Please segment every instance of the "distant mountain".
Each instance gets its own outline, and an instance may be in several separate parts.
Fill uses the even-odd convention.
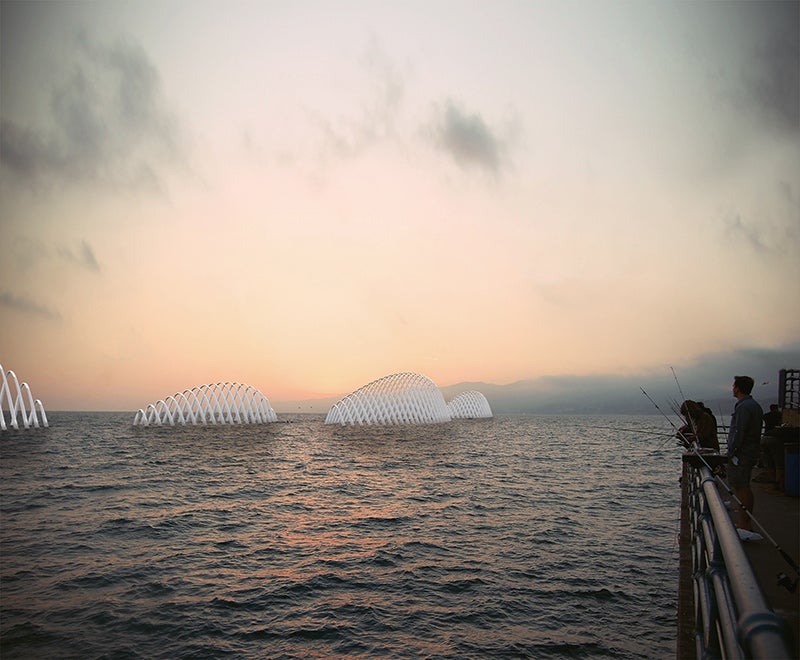
[[[466,390],[477,390],[485,395],[495,414],[529,413],[534,414],[565,414],[638,413],[657,412],[652,404],[647,401],[638,386],[618,378],[605,376],[559,376],[520,381],[506,385],[499,385],[484,383],[461,383],[442,389],[446,400]]]
[[[765,407],[778,401],[778,371],[783,368],[800,369],[800,342],[783,349],[767,349],[751,348],[704,355],[690,363],[670,365],[633,375],[569,375],[547,376],[501,385],[482,382],[462,382],[440,388],[447,402],[463,391],[477,390],[487,397],[494,414],[661,414],[642,391],[646,392],[666,415],[672,417],[674,404],[684,398],[703,401],[719,416],[727,417],[733,409],[731,386],[734,375],[750,375],[757,381],[753,396]],[[297,401],[271,402],[277,412],[325,413],[343,395],[335,397]]]
[[[484,393],[495,413],[578,414],[660,414],[647,395],[668,415],[672,414],[671,404],[686,398],[703,401],[717,414],[730,415],[734,401],[730,390],[734,375],[750,375],[756,380],[753,396],[765,407],[778,401],[778,371],[785,368],[800,369],[800,344],[783,350],[761,349],[754,348],[706,355],[689,364],[670,366],[633,375],[569,375],[549,376],[502,385],[477,382],[465,382],[442,388],[446,401],[461,392],[473,389]]]

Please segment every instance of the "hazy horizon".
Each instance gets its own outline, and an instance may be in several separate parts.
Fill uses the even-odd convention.
[[[668,365],[635,375],[604,374],[548,376],[502,384],[468,381],[443,385],[437,383],[447,402],[463,391],[476,389],[486,396],[495,414],[652,414],[677,419],[674,405],[684,397],[705,401],[722,423],[735,404],[730,388],[733,375],[751,375],[755,381],[753,395],[765,408],[772,403],[779,403],[778,378],[780,369],[800,369],[800,342],[783,350],[754,349],[732,353],[711,353],[689,364]],[[277,414],[325,414],[332,404],[350,392],[344,392],[329,397],[288,400],[271,398],[270,392],[253,383],[244,383],[262,391]],[[62,409],[47,409],[56,412],[131,412],[177,393],[160,393],[132,408],[106,409],[72,408]],[[648,396],[654,399],[660,410],[653,405]],[[196,383],[183,389],[190,389],[202,384]]]

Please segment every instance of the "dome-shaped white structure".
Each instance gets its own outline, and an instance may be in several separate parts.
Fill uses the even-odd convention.
[[[470,419],[481,418],[489,418],[494,417],[487,399],[483,394],[477,391],[466,391],[453,398],[448,404],[452,418],[466,418]]]
[[[223,382],[203,385],[168,397],[137,411],[133,425],[196,424],[262,424],[276,421],[277,417],[268,400],[260,391],[247,385],[234,382]]]
[[[331,407],[325,419],[326,424],[348,424],[371,425],[440,423],[450,421],[451,417],[446,403],[438,387],[428,377],[415,373],[404,372],[387,376],[371,382],[349,394]]]
[[[20,384],[14,371],[5,371],[0,364],[0,374],[2,374],[2,385],[0,389],[0,430],[7,430],[7,425],[5,417],[7,407],[9,415],[8,425],[15,429],[19,429],[18,415],[22,417],[23,428],[39,427],[40,423],[37,413],[37,408],[41,416],[41,422],[44,427],[49,427],[43,403],[39,399],[34,400],[30,388],[26,382]],[[28,405],[26,410],[26,400]]]

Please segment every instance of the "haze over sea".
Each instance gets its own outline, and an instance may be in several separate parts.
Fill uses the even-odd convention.
[[[498,416],[490,420],[461,420],[434,426],[345,428],[324,425],[322,415],[280,415],[278,423],[260,426],[133,427],[131,413],[53,413],[50,428],[4,432],[0,438],[1,552],[0,640],[3,658],[60,657],[222,658],[391,657],[532,657],[651,658],[675,654],[680,453],[668,438],[671,427],[659,416]],[[616,432],[607,427],[642,429],[642,433]]]

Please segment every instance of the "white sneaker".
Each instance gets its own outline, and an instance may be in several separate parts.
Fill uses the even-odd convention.
[[[759,541],[763,539],[763,536],[755,532],[748,530],[737,528],[737,532],[739,537],[742,541]]]

